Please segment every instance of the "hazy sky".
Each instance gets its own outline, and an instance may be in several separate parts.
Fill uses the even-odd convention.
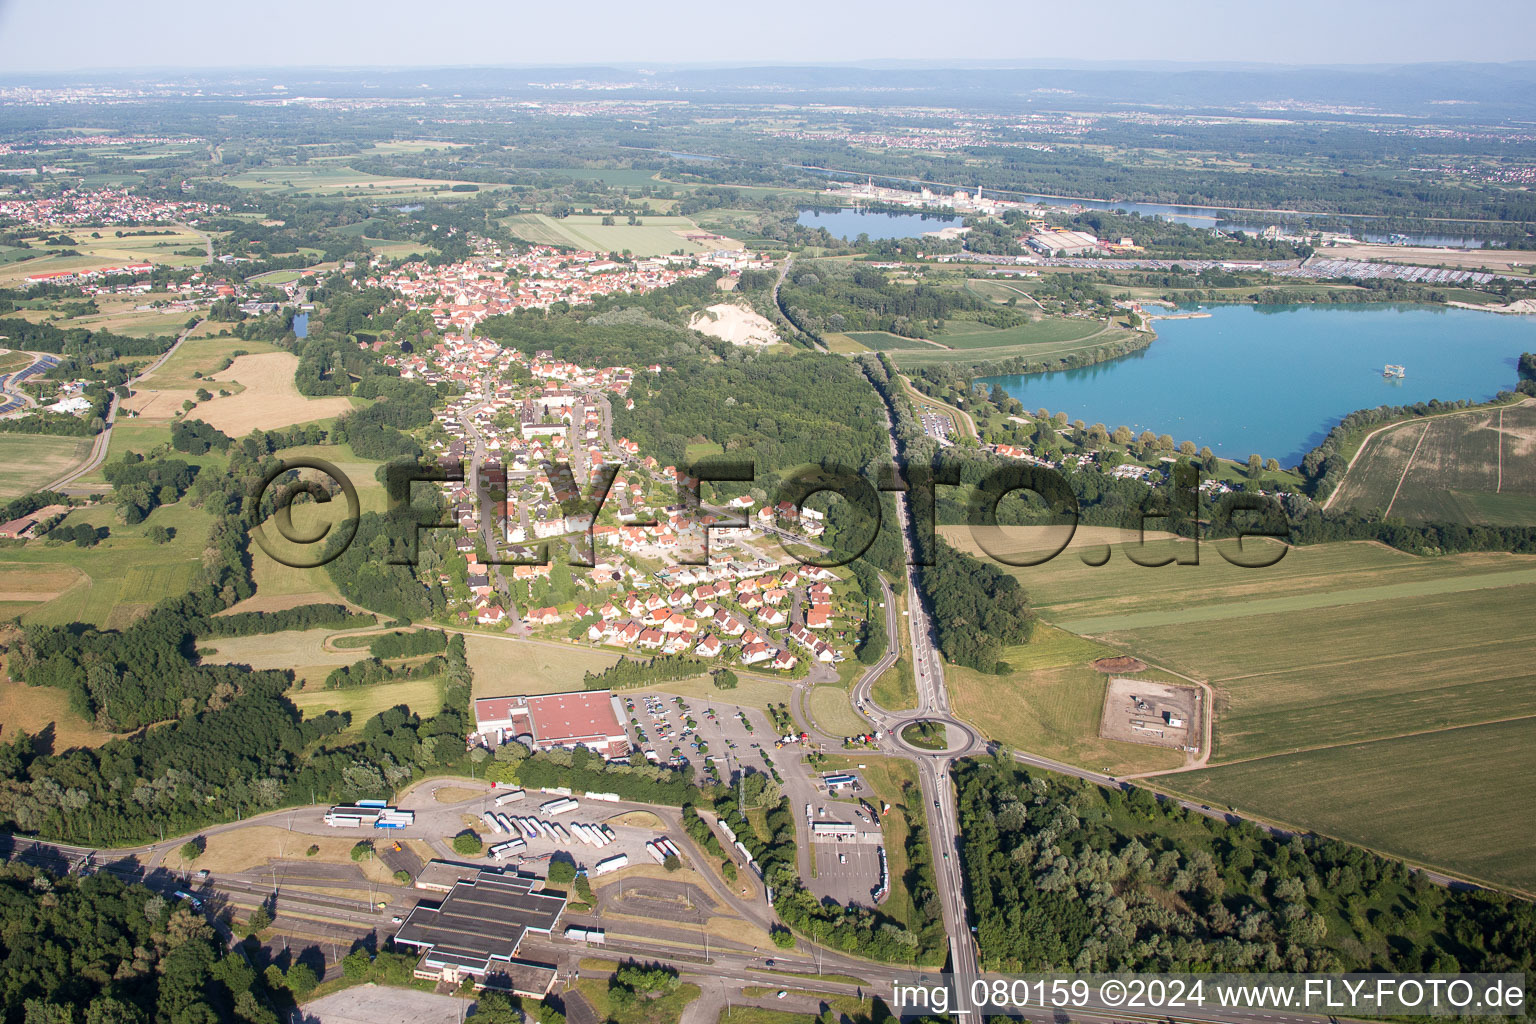
[[[0,0],[0,74],[116,68],[510,65],[597,63],[818,63],[879,59],[1011,59],[1237,61],[1294,64],[1536,59],[1536,4],[1529,0],[1489,0],[1462,8],[1450,0],[1139,0],[1070,4],[1055,0],[983,0],[971,3],[916,3],[909,0],[682,0],[675,2],[596,0],[417,0],[253,0]]]

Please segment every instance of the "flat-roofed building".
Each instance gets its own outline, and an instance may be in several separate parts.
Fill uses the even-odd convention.
[[[474,701],[478,734],[493,746],[509,739],[517,739],[538,750],[585,747],[609,760],[627,755],[630,745],[618,699],[608,689],[537,695],[482,698]]]
[[[550,991],[557,976],[557,966],[519,958],[518,948],[529,931],[550,935],[566,906],[566,895],[542,891],[543,879],[533,875],[480,871],[472,878],[456,881],[439,905],[420,904],[413,909],[394,937],[396,943],[423,952],[414,972],[417,977],[455,984],[472,977],[476,987],[501,990],[540,999]]]

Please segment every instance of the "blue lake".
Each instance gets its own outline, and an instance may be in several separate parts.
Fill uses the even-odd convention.
[[[301,338],[307,337],[307,330],[309,317],[307,313],[301,312],[294,316],[292,322],[292,328],[296,337]]]
[[[940,215],[929,216],[913,213],[844,209],[834,210],[807,208],[800,212],[796,223],[813,228],[823,228],[836,237],[846,240],[856,239],[861,233],[873,240],[912,238],[950,226],[960,226],[963,222],[961,217]]]
[[[1168,434],[1243,461],[1253,452],[1293,466],[1349,413],[1359,408],[1456,399],[1486,400],[1516,384],[1518,355],[1536,349],[1536,318],[1434,307],[1362,305],[1203,306],[1210,318],[1155,321],[1158,338],[1144,351],[1069,372],[980,378],[986,384],[998,383],[1029,410],[1065,411],[1071,419]],[[1404,379],[1384,379],[1382,369],[1388,362],[1406,367]]]

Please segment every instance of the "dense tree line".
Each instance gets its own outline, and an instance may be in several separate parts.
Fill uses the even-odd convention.
[[[113,487],[119,517],[130,525],[140,522],[155,508],[178,501],[191,485],[199,467],[180,460],[154,458],[149,460],[133,452],[126,452],[120,460],[105,464],[102,474]]]
[[[170,348],[175,338],[157,335],[135,338],[117,334],[108,330],[94,330],[82,327],[62,328],[49,321],[34,322],[20,318],[0,319],[0,335],[6,336],[9,347],[75,358],[82,364],[109,362],[125,357],[160,355]]]
[[[616,434],[628,436],[664,462],[686,465],[686,446],[698,442],[713,442],[723,447],[725,457],[753,458],[757,472],[753,485],[772,494],[780,474],[802,466],[842,466],[857,470],[888,456],[881,405],[853,369],[841,358],[804,353],[790,356],[759,356],[738,364],[688,361],[632,389],[635,410],[614,409]]]
[[[353,393],[359,397],[379,399],[366,407],[347,413],[336,422],[332,439],[337,443],[348,443],[359,456],[378,461],[418,458],[422,453],[420,445],[403,431],[420,428],[431,422],[433,405],[439,396],[434,389],[419,382],[381,376],[369,376],[359,382]]]
[[[583,748],[571,750],[557,750],[537,752],[518,761],[506,763],[500,771],[504,780],[517,782],[529,789],[549,789],[566,788],[578,793],[615,793],[622,799],[680,807],[685,803],[697,803],[699,792],[693,781],[692,769],[647,765],[606,765],[601,757]]]
[[[336,533],[328,542],[327,554],[341,548],[340,553],[325,564],[326,571],[344,598],[354,603],[405,621],[432,618],[446,610],[446,598],[440,583],[422,584],[409,560],[417,556],[417,516],[424,516],[420,506],[403,506],[388,513],[365,512],[358,518],[356,533],[348,544],[344,535]],[[429,544],[429,535],[422,535],[421,544]],[[440,503],[440,496],[432,492],[434,500]]]
[[[584,678],[584,688],[590,690],[634,688],[660,682],[690,678],[703,674],[709,668],[709,663],[699,658],[679,654],[675,655],[659,655],[647,661],[624,658],[600,672],[587,671]]]
[[[1029,318],[1015,310],[994,305],[963,290],[922,283],[909,284],[891,281],[883,270],[857,263],[847,266],[821,262],[812,270],[803,270],[791,276],[780,289],[781,302],[796,325],[810,333],[857,331],[886,331],[903,336],[926,337],[942,329],[942,322],[961,313],[996,327],[1009,327],[1024,323]]]
[[[44,490],[27,493],[0,504],[0,522],[7,522],[29,514],[42,508],[52,505],[70,505],[70,498],[61,492]]]
[[[123,882],[108,872],[71,877],[13,863],[0,869],[0,961],[5,968],[0,986],[0,1014],[14,1024],[212,1024],[216,1022],[279,1024],[266,984],[236,951],[224,949],[212,927],[200,914],[141,885]]]
[[[395,631],[371,640],[367,648],[374,658],[384,659],[419,656],[426,654],[435,654],[446,650],[448,645],[448,635],[440,630],[427,629],[408,632]]]
[[[918,583],[933,618],[941,652],[951,662],[989,672],[1007,670],[998,658],[1003,648],[1028,641],[1034,621],[1026,593],[1015,577],[948,544],[938,536],[921,502],[912,502],[914,555],[918,565]],[[911,411],[892,364],[884,355],[859,359],[859,367],[889,408],[900,453],[909,466],[932,461],[937,451]]]
[[[441,656],[434,656],[419,664],[403,665],[389,665],[379,658],[372,657],[344,666],[339,666],[327,674],[324,684],[325,689],[346,689],[434,677],[442,673],[447,667],[447,659]]]
[[[376,619],[372,614],[351,612],[344,605],[315,603],[274,611],[257,611],[208,616],[188,626],[197,637],[222,637],[262,635],[291,630],[328,629],[344,629],[375,624]]]
[[[530,311],[490,317],[477,326],[477,333],[526,355],[548,350],[556,358],[586,366],[603,367],[616,365],[643,366],[659,363],[669,364],[689,355],[707,354],[713,350],[704,336],[639,311],[627,312],[618,309],[595,313],[584,310],[563,313]]]
[[[1536,909],[1529,903],[1488,891],[1456,891],[1434,885],[1418,872],[1352,845],[1311,836],[1270,834],[1247,822],[1228,824],[1196,814],[1135,787],[1123,792],[990,759],[961,762],[957,770],[965,878],[984,970],[1028,971],[1530,971],[1536,951]]]

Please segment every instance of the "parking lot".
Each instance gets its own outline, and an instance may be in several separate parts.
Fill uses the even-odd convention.
[[[759,709],[733,705],[724,700],[710,701],[649,692],[624,694],[631,739],[655,763],[689,763],[704,774],[712,763],[722,782],[745,767],[769,774],[769,759],[784,772],[785,754],[798,752],[775,750],[778,738],[767,715]]]
[[[816,877],[811,881],[810,888],[818,896],[829,896],[845,904],[858,903],[867,906],[876,905],[871,892],[880,884],[878,844],[848,840],[839,842],[816,842],[812,846],[816,861]]]
[[[558,814],[545,813],[540,806],[559,797],[531,791],[521,800],[496,807],[494,792],[465,811],[474,820],[472,827],[485,843],[487,851],[481,857],[457,858],[474,864],[484,859],[496,867],[521,867],[544,874],[553,855],[565,854],[579,867],[592,871],[598,863],[623,854],[628,856],[630,865],[661,863],[645,848],[647,843],[667,834],[664,830],[623,823],[627,809],[611,802],[576,798],[578,808]],[[613,832],[614,840],[601,847],[582,841],[573,826],[578,823],[587,826],[604,825]],[[529,836],[519,828],[518,818],[561,825],[570,838],[555,839],[536,827],[537,835]],[[496,833],[477,815],[484,810],[505,816],[512,822],[514,832]],[[498,860],[490,856],[490,849],[514,839],[522,840],[523,848]],[[672,834],[669,838],[682,854],[685,850],[680,837]]]

